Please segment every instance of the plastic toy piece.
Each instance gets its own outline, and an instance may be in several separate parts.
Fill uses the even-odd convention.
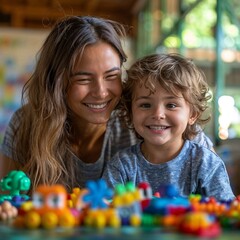
[[[159,193],[161,197],[165,197],[170,198],[179,197],[179,192],[175,185],[169,184],[165,185],[161,185],[158,190],[158,194]]]
[[[121,226],[121,220],[118,214],[116,209],[112,208],[108,208],[110,209],[89,209],[89,210],[84,220],[84,224],[87,226],[89,226],[99,228],[103,228],[107,226],[108,226],[116,228]]]
[[[26,215],[23,219],[23,223],[26,227],[30,229],[34,229],[39,227],[41,223],[41,217],[37,212],[31,211],[30,212],[26,214]]]
[[[72,213],[70,208],[68,208],[67,203],[67,193],[65,188],[61,185],[54,185],[50,186],[40,185],[33,194],[32,201],[32,205],[29,210],[25,209],[26,213],[20,216],[23,220],[17,218],[17,226],[22,225],[22,227],[26,227],[30,229],[41,227],[48,229],[51,229],[57,226],[66,227],[72,227],[76,225],[78,216],[76,216]]]
[[[179,225],[179,229],[182,233],[194,235],[202,237],[218,237],[221,233],[221,229],[219,224],[214,217],[209,215],[209,214],[201,212],[192,212],[185,214],[182,221]]]
[[[196,211],[200,211],[205,212],[210,214],[214,214],[217,216],[221,215],[226,211],[228,207],[225,203],[217,202],[217,200],[215,198],[211,197],[207,198],[203,198],[199,195],[195,195],[191,194],[189,197],[189,201],[191,202],[192,210]]]
[[[68,206],[71,208],[73,208],[79,211],[88,207],[88,204],[83,201],[83,196],[85,196],[88,192],[88,190],[86,189],[75,188],[73,189],[71,194],[69,194],[68,201]]]
[[[218,216],[220,224],[221,224],[223,228],[238,229],[240,228],[240,200],[238,195],[226,208],[225,212],[224,212]]]
[[[190,211],[189,210],[191,206],[189,200],[186,198],[179,197],[173,198],[163,197],[159,197],[161,198],[153,198],[150,203],[148,207],[144,209],[144,211],[145,213],[162,215],[162,216],[166,215],[171,214],[177,215],[182,214],[188,211]]]
[[[240,228],[240,196],[231,201],[223,202],[217,202],[213,197],[204,198],[200,195],[191,195],[187,198],[180,197],[176,188],[170,185],[162,186],[159,189],[159,196],[152,196],[151,189],[149,185],[145,183],[136,188],[132,182],[125,184],[120,184],[115,187],[114,193],[110,190],[103,179],[96,181],[88,181],[86,189],[74,188],[71,194],[68,194],[63,186],[59,185],[47,186],[42,185],[38,187],[33,195],[33,200],[24,202],[18,210],[18,215],[13,224],[18,227],[26,227],[30,229],[41,227],[51,229],[57,226],[64,227],[70,227],[82,225],[99,228],[104,228],[105,226],[118,227],[125,225],[136,227],[141,225],[146,226],[161,226],[176,230],[182,233],[203,237],[218,237],[221,233],[221,227],[236,228]],[[149,204],[144,208],[141,207],[141,201],[148,200]],[[111,205],[105,202],[112,197]]]
[[[16,207],[12,206],[10,202],[6,201],[4,201],[0,206],[0,220],[7,221],[5,220],[9,220],[16,217],[18,213],[18,211]]]
[[[88,191],[82,198],[84,202],[89,204],[90,208],[95,209],[102,208],[106,208],[108,205],[106,199],[110,199],[113,195],[113,191],[108,187],[106,181],[102,179],[100,179],[96,181],[89,181],[86,183],[86,187]]]
[[[138,188],[140,192],[141,196],[141,205],[142,209],[144,209],[149,205],[152,198],[153,197],[152,192],[151,186],[147,183],[145,182],[141,182],[143,183],[139,183]]]
[[[17,205],[20,204],[19,201],[23,202],[29,199],[29,196],[19,193],[22,191],[27,191],[30,189],[31,183],[30,179],[29,179],[25,173],[21,171],[14,170],[10,172],[0,181],[0,187],[2,191],[8,191],[11,193],[9,194],[4,194],[0,196],[0,202],[2,202],[6,200],[11,201],[14,200],[13,198],[14,197],[19,196],[22,198],[15,198],[16,201],[17,199]],[[14,203],[14,201],[13,201],[13,205]]]
[[[117,208],[118,213],[121,219],[121,224],[124,225],[139,226],[141,223],[141,217],[142,209],[140,204],[140,200],[141,198],[139,189],[135,187],[133,183],[132,182],[128,182],[125,186],[122,184],[117,185],[115,189],[115,193],[112,201],[113,207]]]
[[[126,206],[130,205],[135,202],[139,202],[141,198],[141,194],[138,188],[136,188],[132,182],[128,182],[126,185],[120,184],[116,185],[115,189],[115,193],[113,199],[113,204],[115,207],[122,206]]]

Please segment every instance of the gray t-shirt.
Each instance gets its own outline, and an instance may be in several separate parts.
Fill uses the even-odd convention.
[[[153,164],[147,161],[140,150],[141,143],[137,144],[117,153],[108,163],[103,174],[103,177],[107,182],[109,186],[114,188],[115,185],[120,183],[125,184],[128,182],[133,182],[136,186],[142,182],[148,182],[152,188],[153,192],[158,192],[159,187],[168,184],[172,184],[178,188],[181,196],[186,197],[190,195],[191,193],[209,197],[212,196],[219,200],[230,200],[235,197],[231,188],[228,175],[223,161],[211,150],[196,143],[187,140],[184,145],[179,155],[175,158],[165,163],[157,164]]]
[[[85,163],[75,155],[69,149],[71,159],[75,165],[75,174],[78,178],[78,182],[80,187],[85,187],[86,180],[95,180],[101,177],[105,165],[118,151],[128,147],[135,144],[139,141],[131,130],[127,129],[123,123],[119,118],[115,110],[112,114],[107,126],[100,158],[96,162],[92,163]],[[21,110],[17,110],[13,115],[10,121],[6,130],[4,138],[0,150],[4,155],[12,159],[14,149],[12,147],[13,137],[13,130],[18,126],[21,119]],[[196,137],[195,141],[211,149],[212,143],[208,137],[201,131]]]
[[[74,161],[75,169],[75,176],[77,176],[77,180],[80,187],[85,187],[86,180],[94,180],[99,179],[102,175],[103,169],[107,161],[111,159],[117,151],[125,148],[137,143],[137,139],[134,133],[127,128],[125,126],[121,120],[117,117],[116,112],[113,112],[107,126],[102,149],[101,154],[99,158],[96,162],[92,163],[86,163],[79,159],[69,148],[69,157],[72,159],[67,159],[67,161]],[[9,123],[4,136],[3,142],[1,146],[0,151],[6,156],[13,159],[13,151],[16,151],[12,146],[13,138],[14,138],[13,134],[14,130],[18,127],[22,115],[21,110],[14,113]]]

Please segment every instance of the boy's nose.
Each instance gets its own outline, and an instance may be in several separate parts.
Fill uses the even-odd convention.
[[[154,112],[153,115],[153,119],[159,120],[164,119],[165,119],[165,112],[163,108],[161,107],[157,107]]]

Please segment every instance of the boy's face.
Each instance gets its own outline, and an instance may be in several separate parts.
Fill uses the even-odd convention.
[[[158,82],[156,85],[156,92],[150,95],[149,90],[144,87],[137,86],[133,95],[132,110],[132,119],[134,127],[136,131],[140,136],[144,138],[144,143],[149,145],[154,145],[158,147],[173,147],[179,150],[182,146],[183,142],[182,136],[188,124],[193,124],[196,119],[191,116],[191,112],[189,104],[185,100],[179,91],[178,98],[171,93],[162,88]]]

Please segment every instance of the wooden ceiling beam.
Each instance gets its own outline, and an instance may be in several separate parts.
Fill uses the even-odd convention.
[[[64,17],[68,15],[87,15],[98,16],[109,18],[122,22],[122,23],[131,25],[131,17],[130,13],[123,14],[118,12],[111,12],[111,16],[108,12],[101,11],[100,13],[93,5],[87,5],[88,10],[84,9],[73,8],[75,9],[73,10],[72,8],[64,9],[50,9],[46,7],[42,7],[38,6],[39,7],[29,6],[24,7],[22,6],[14,6],[5,4],[0,7],[1,11],[5,13],[10,14],[12,18],[12,22],[11,23],[13,27],[16,26],[20,26],[24,23],[24,19],[31,19],[35,20],[40,19],[38,20],[45,19],[54,19],[52,20],[58,19]]]
[[[94,0],[96,1],[86,1],[86,8],[85,6],[86,12],[91,12],[96,11],[96,9],[100,2],[99,0]]]
[[[45,28],[50,26],[58,20],[64,17],[74,15],[86,15],[95,16],[112,19],[126,25],[133,27],[130,33],[128,34],[135,35],[137,14],[143,3],[146,0],[129,0],[126,2],[122,0],[124,2],[116,2],[112,0],[109,1],[109,4],[102,6],[102,0],[87,1],[83,0],[61,0],[58,5],[55,1],[45,0],[36,0],[32,1],[28,0],[23,1],[14,1],[14,4],[8,2],[4,0],[0,5],[0,13],[8,16],[8,22],[9,26],[14,27],[29,28]],[[137,4],[138,1],[142,4]],[[4,26],[7,24],[4,22]]]

